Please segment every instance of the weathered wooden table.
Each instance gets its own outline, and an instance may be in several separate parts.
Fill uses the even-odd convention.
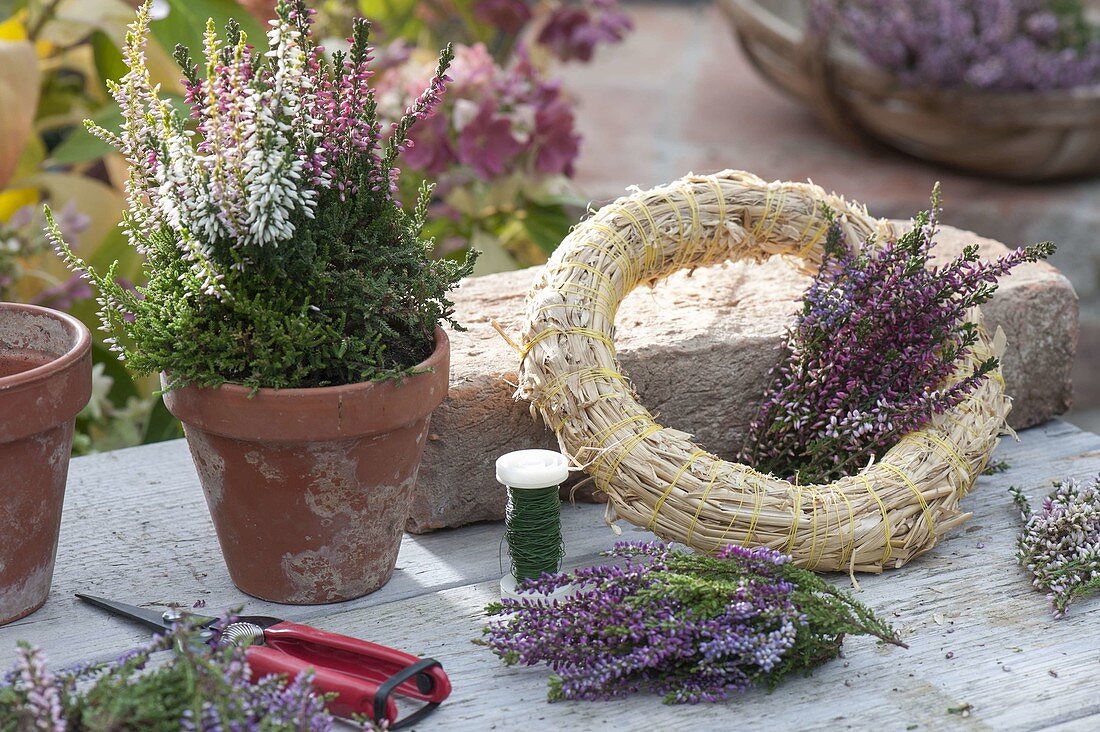
[[[246,597],[230,584],[185,443],[178,441],[76,459],[72,464],[53,589],[48,604],[28,618],[0,628],[0,668],[12,662],[16,641],[24,638],[45,648],[55,665],[113,657],[148,637],[139,627],[77,603],[72,593],[84,591],[145,605],[205,603],[208,612],[243,604],[250,613],[279,615],[440,659],[453,681],[454,693],[418,730],[561,729],[656,730],[690,729],[805,730],[1100,730],[1100,599],[1081,601],[1064,620],[1052,621],[1045,597],[1034,590],[1012,556],[1020,522],[1006,489],[1017,484],[1036,499],[1048,491],[1053,478],[1095,476],[1100,470],[1100,437],[1053,421],[1003,441],[997,456],[1011,465],[1007,473],[983,477],[965,504],[974,517],[929,553],[900,570],[860,578],[859,598],[890,618],[911,647],[907,651],[858,638],[847,642],[844,656],[805,678],[794,678],[772,694],[754,692],[725,704],[672,707],[651,696],[606,703],[545,703],[547,672],[541,668],[508,668],[470,640],[480,635],[483,606],[498,597],[500,524],[484,524],[423,536],[406,536],[393,580],[374,595],[334,606],[282,607]],[[562,507],[569,566],[595,563],[616,538],[603,523],[601,506]],[[626,526],[625,538],[645,538]]]

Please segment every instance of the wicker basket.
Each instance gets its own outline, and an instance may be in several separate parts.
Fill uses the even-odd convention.
[[[746,54],[765,78],[810,106],[833,131],[848,141],[866,144],[870,138],[919,158],[978,173],[1012,179],[1033,181],[1093,175],[1100,171],[1100,86],[1039,93],[999,93],[963,89],[927,90],[901,87],[893,76],[866,63],[854,49],[807,32],[805,0],[718,0]]]
[[[633,193],[601,209],[571,231],[543,270],[528,296],[524,328],[518,345],[521,359],[517,397],[531,401],[531,409],[556,431],[563,452],[590,475],[609,498],[609,519],[624,518],[661,536],[711,553],[730,543],[767,546],[788,552],[803,566],[825,570],[871,571],[900,566],[931,547],[944,532],[966,519],[958,504],[985,466],[1001,432],[1010,405],[998,370],[952,411],[936,416],[924,430],[907,434],[877,462],[830,485],[797,485],[721,459],[692,443],[688,434],[660,425],[641,403],[617,361],[614,344],[615,314],[624,296],[639,284],[652,284],[674,272],[727,261],[757,260],[783,254],[808,271],[820,266],[826,229],[825,208],[834,212],[851,242],[893,236],[890,223],[869,216],[863,208],[810,184],[765,182],[749,173],[727,171],[711,176],[688,176],[667,186]],[[1002,332],[992,338],[983,335],[955,379],[970,373],[977,362],[1004,350]]]

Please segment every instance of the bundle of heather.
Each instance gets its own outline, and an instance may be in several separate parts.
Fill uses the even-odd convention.
[[[933,208],[918,215],[911,229],[893,241],[852,246],[834,225],[829,231],[823,263],[803,298],[801,311],[783,341],[783,354],[750,431],[741,459],[762,471],[812,484],[835,480],[882,456],[902,435],[924,428],[933,417],[957,406],[999,364],[993,355],[979,360],[971,371],[954,380],[951,375],[968,359],[978,338],[977,324],[966,319],[968,310],[991,299],[999,278],[1021,263],[1048,256],[1054,249],[1050,243],[1021,248],[995,260],[980,260],[976,246],[967,246],[958,258],[937,266],[931,265],[937,231],[938,191],[933,195]]]
[[[1034,587],[1047,594],[1055,618],[1063,617],[1074,600],[1100,591],[1100,478],[1083,485],[1073,478],[1055,483],[1055,491],[1044,499],[1039,510],[1033,510],[1022,490],[1014,487],[1010,490],[1026,524],[1017,542],[1017,559],[1032,575]]]
[[[310,672],[291,679],[271,674],[254,685],[243,647],[231,645],[219,648],[202,640],[199,629],[183,624],[110,662],[51,671],[42,650],[21,643],[14,667],[0,678],[0,731],[43,730],[69,732],[88,730],[141,730],[148,732],[235,730],[262,730],[266,732],[328,732],[336,722],[325,706],[326,697],[313,691]],[[168,658],[152,658],[163,651]],[[366,722],[356,728],[371,729]]]
[[[609,555],[626,560],[622,564],[595,566],[523,582],[519,599],[507,598],[487,610],[501,620],[486,627],[484,643],[508,665],[547,664],[553,671],[548,698],[601,700],[643,691],[662,694],[666,703],[716,702],[755,686],[774,687],[790,674],[809,671],[839,654],[845,635],[871,635],[887,643],[904,646],[894,631],[868,608],[807,570],[796,568],[784,554],[765,548],[726,547],[716,558],[680,551],[662,544],[619,543]],[[542,598],[568,586],[575,593],[551,604]]]

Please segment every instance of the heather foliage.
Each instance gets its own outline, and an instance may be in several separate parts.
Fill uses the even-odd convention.
[[[484,643],[508,665],[547,664],[553,671],[548,699],[609,699],[644,690],[662,694],[667,704],[718,701],[757,685],[773,687],[791,673],[806,672],[838,655],[846,634],[871,635],[891,644],[903,645],[889,625],[877,619],[869,609],[809,571],[794,567],[786,555],[763,547],[750,549],[730,545],[715,558],[677,550],[662,544],[619,543],[609,555],[624,560],[622,564],[590,567],[521,582],[521,592],[532,597],[506,598],[487,609],[500,620],[486,627]],[[539,597],[571,585],[576,594],[550,604]]]
[[[1086,21],[1080,0],[851,0],[814,0],[814,18],[820,28],[837,33],[860,51],[871,62],[895,74],[909,86],[943,88],[964,86],[999,91],[1052,90],[1100,83],[1100,36]]]
[[[43,651],[22,644],[15,667],[0,682],[0,732],[104,730],[141,730],[151,732],[169,732],[205,730],[262,730],[266,732],[324,732],[333,728],[334,720],[325,708],[325,698],[313,692],[308,674],[292,680],[270,675],[254,685],[249,682],[250,671],[242,649],[233,645],[219,650],[199,641],[195,630],[183,625],[111,663],[56,672],[49,671]],[[171,650],[172,655],[166,662],[150,664],[152,653]]]
[[[368,22],[357,20],[349,50],[328,57],[312,37],[311,14],[302,1],[280,1],[268,35],[269,52],[256,53],[241,28],[231,22],[221,39],[209,23],[204,40],[204,64],[196,64],[187,48],[176,48],[192,115],[188,121],[158,95],[144,60],[150,6],[143,6],[127,37],[124,59],[129,72],[110,88],[122,111],[123,123],[118,133],[89,124],[90,130],[120,151],[131,166],[124,228],[132,246],[145,256],[148,282],[132,292],[114,283],[113,271],[96,273],[52,232],[63,256],[97,286],[104,329],[113,333],[112,347],[139,373],[166,371],[178,382],[211,386],[228,380],[256,387],[307,387],[363,381],[406,372],[431,353],[436,324],[453,313],[447,294],[472,263],[431,258],[432,242],[419,237],[426,216],[427,189],[411,213],[397,202],[398,155],[412,145],[408,134],[417,121],[429,116],[442,100],[451,50],[445,50],[427,87],[386,130],[377,118]]]
[[[1100,477],[1089,484],[1083,485],[1073,479],[1055,483],[1055,492],[1044,499],[1040,510],[1034,511],[1021,490],[1013,487],[1010,491],[1025,523],[1024,529],[1017,542],[1017,559],[1033,576],[1033,586],[1047,593],[1055,618],[1063,617],[1072,601],[1100,590]]]
[[[979,336],[977,326],[966,318],[968,310],[991,299],[999,278],[1021,263],[1049,256],[1054,246],[1048,242],[1018,249],[993,262],[980,259],[977,246],[968,246],[956,260],[934,266],[930,264],[938,228],[938,191],[932,209],[917,216],[911,229],[894,241],[865,243],[854,248],[842,240],[839,227],[830,228],[823,264],[803,298],[802,309],[785,338],[779,363],[771,372],[771,380],[740,458],[760,470],[806,483],[825,483],[859,469],[889,449],[901,435],[924,427],[933,417],[958,405],[998,364],[993,357],[977,363],[970,350]]]

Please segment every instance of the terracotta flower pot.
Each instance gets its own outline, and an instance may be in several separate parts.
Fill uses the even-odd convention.
[[[449,342],[442,329],[437,329],[434,353],[418,367],[430,371],[399,380],[305,389],[259,389],[253,396],[249,388],[228,384],[215,388],[183,387],[164,394],[167,407],[182,422],[231,578],[242,591],[262,599],[293,604],[337,602],[371,593],[387,583],[394,569],[432,410],[443,400],[448,388]]]
[[[46,600],[51,584],[76,414],[87,404],[91,394],[91,334],[81,322],[66,314],[36,306],[0,302],[0,625],[35,612]]]

